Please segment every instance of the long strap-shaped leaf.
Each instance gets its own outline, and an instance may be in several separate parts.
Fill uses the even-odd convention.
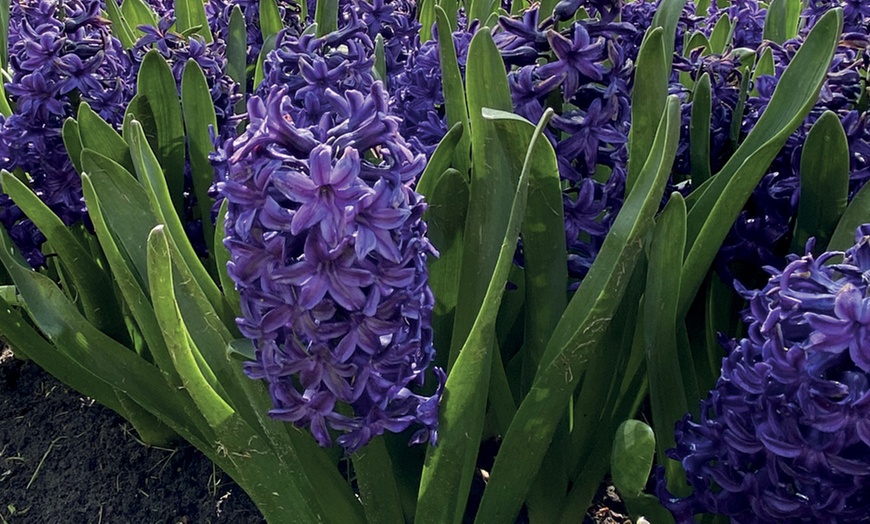
[[[317,499],[309,486],[304,486],[304,478],[297,476],[289,478],[268,441],[256,433],[210,385],[201,371],[189,344],[189,334],[182,318],[174,288],[169,238],[162,225],[154,228],[148,238],[148,266],[152,300],[156,316],[162,330],[175,367],[187,390],[217,436],[215,444],[224,448],[230,460],[236,467],[241,485],[248,491],[268,520],[281,522],[293,517],[308,522],[316,522],[323,519],[317,517],[318,509],[311,504]],[[300,487],[307,487],[309,491],[306,495],[299,491]],[[273,478],[276,473],[282,478]]]
[[[802,253],[809,238],[815,237],[819,248],[827,244],[847,206],[850,174],[850,154],[848,141],[840,120],[834,112],[826,111],[811,128],[806,138],[801,156],[800,171],[800,197],[792,247],[793,253]]]
[[[214,170],[209,160],[209,155],[214,149],[209,132],[210,125],[216,132],[217,128],[216,116],[207,81],[203,72],[195,60],[189,59],[184,68],[181,85],[182,107],[188,143],[192,179],[205,239],[209,252],[213,252],[214,227],[211,218],[211,208],[214,200],[208,193],[209,188],[214,182]],[[210,257],[208,269],[214,271],[214,260]]]
[[[170,197],[177,212],[183,216],[184,210],[184,194],[185,136],[181,105],[176,83],[173,74],[166,61],[157,50],[151,50],[144,57],[139,71],[137,83],[137,92],[145,97],[155,119],[158,146],[157,154],[165,175]]]
[[[203,0],[175,0],[174,4],[176,19],[176,30],[183,33],[192,30],[202,38],[207,43],[213,42],[213,36],[211,32],[208,19],[205,10],[205,6]]]
[[[470,126],[465,90],[458,62],[449,19],[447,14],[441,6],[435,6],[435,13],[437,24],[439,53],[442,75],[442,89],[445,102],[444,104],[448,125],[452,126],[461,123],[466,132],[460,137],[458,146],[453,149],[454,167],[461,173],[467,176],[470,168],[470,163],[471,134],[468,130]]]
[[[152,209],[160,223],[165,223],[171,240],[181,254],[196,281],[226,325],[233,325],[234,318],[217,285],[198,257],[186,235],[186,231],[171,201],[171,194],[159,162],[147,143],[141,125],[133,120],[131,127],[130,147],[138,177],[147,190]]]
[[[672,430],[675,422],[683,417],[689,410],[689,402],[693,403],[700,399],[687,398],[682,378],[681,367],[692,363],[681,361],[677,343],[677,322],[683,321],[676,316],[680,285],[681,265],[681,254],[685,245],[686,211],[685,203],[680,193],[674,192],[658,219],[649,250],[649,268],[645,290],[643,327],[653,420],[660,433],[657,445],[659,465],[665,465],[669,480],[676,480],[682,472],[678,462],[666,458],[665,451],[676,446]]]
[[[667,66],[664,48],[664,29],[656,28],[646,34],[639,52],[632,96],[631,112],[632,122],[629,134],[629,159],[627,167],[626,195],[630,194],[632,188],[645,164],[658,129],[667,94],[670,71]]]
[[[684,262],[679,312],[684,315],[698,290],[720,246],[749,196],[790,135],[805,118],[815,103],[820,89],[824,81],[842,30],[843,12],[838,8],[827,12],[815,25],[784,73],[765,111],[753,129],[735,153],[718,174],[706,184],[706,189],[690,210],[687,221],[687,251]]]
[[[509,219],[510,207],[517,181],[515,174],[520,168],[520,159],[495,138],[494,123],[483,118],[482,109],[487,108],[512,112],[512,103],[504,65],[489,29],[483,28],[474,35],[469,47],[467,67],[467,98],[471,128],[471,142],[473,161],[469,206],[465,229],[460,287],[464,295],[457,305],[454,329],[450,351],[450,363],[454,362],[470,331],[480,309],[498,257],[502,236]]]
[[[129,343],[129,335],[124,328],[123,318],[112,290],[112,284],[104,269],[99,267],[88,251],[73,235],[69,229],[54,212],[17,178],[3,170],[0,174],[3,191],[8,194],[41,231],[51,243],[72,280],[81,302],[86,318],[99,329],[116,340],[125,344]]]
[[[505,437],[483,498],[476,522],[507,522],[515,517],[538,469],[558,423],[601,335],[605,332],[626,288],[629,279],[643,247],[643,237],[649,231],[674,159],[679,138],[679,101],[670,96],[646,164],[637,182],[616,219],[595,262],[559,322],[545,352],[541,365],[530,392],[523,401]]]
[[[32,270],[15,254],[7,233],[0,231],[0,257],[11,275],[22,297],[35,324],[56,347],[66,352],[74,360],[114,388],[127,395],[176,431],[187,440],[202,449],[208,449],[213,436],[189,424],[182,405],[185,400],[165,379],[165,375],[155,367],[95,328],[81,316],[75,307],[49,278]]]
[[[470,485],[484,418],[494,342],[496,319],[513,258],[526,206],[533,151],[537,142],[543,135],[543,131],[553,112],[548,110],[536,128],[528,146],[524,164],[510,210],[509,220],[500,236],[502,240],[496,264],[484,298],[469,335],[447,380],[439,421],[439,445],[429,449],[422,477],[415,521],[419,524],[459,522],[462,517]],[[519,140],[525,136],[524,129],[529,123],[513,114],[491,111],[488,116],[507,128],[501,136],[514,135]]]

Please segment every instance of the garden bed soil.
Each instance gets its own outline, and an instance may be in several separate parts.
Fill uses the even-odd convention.
[[[0,356],[0,523],[17,524],[114,523],[157,524],[201,523],[250,524],[264,522],[251,500],[233,481],[193,447],[184,444],[173,449],[148,447],[139,443],[129,425],[117,414],[68,388],[33,364],[15,359],[7,349]]]
[[[0,349],[0,524],[133,524],[259,524],[264,522],[251,500],[232,480],[192,446],[182,445],[171,449],[146,446],[139,442],[129,424],[113,412],[63,385],[34,364],[16,359],[8,349]],[[624,514],[624,507],[612,487],[603,485],[583,524],[631,524]]]

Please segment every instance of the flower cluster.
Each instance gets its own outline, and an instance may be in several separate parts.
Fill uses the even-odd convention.
[[[733,277],[731,269],[739,264],[749,267],[768,265],[783,267],[785,251],[791,240],[790,233],[797,210],[800,185],[800,160],[804,142],[811,127],[826,110],[836,112],[847,133],[851,154],[850,199],[870,177],[870,131],[865,124],[868,113],[860,108],[861,86],[860,72],[870,63],[868,28],[862,19],[855,18],[860,10],[853,10],[851,29],[860,33],[844,33],[817,103],[806,120],[790,137],[755,190],[725,241],[717,258],[717,266],[722,276]],[[761,40],[761,31],[767,11],[754,0],[742,0],[727,8],[711,7],[707,17],[693,16],[691,1],[683,13],[684,28],[688,33],[699,32],[709,36],[721,16],[728,16],[735,28],[734,39],[724,54],[703,54],[701,49],[689,50],[686,56],[675,56],[675,71],[687,73],[696,81],[704,72],[710,75],[712,91],[711,148],[711,167],[715,173],[724,165],[739,143],[753,128],[768,104],[780,77],[801,45],[806,34],[817,18],[826,11],[844,3],[837,1],[815,2],[804,14],[801,31],[796,38],[781,45]],[[733,136],[732,123],[740,95],[743,66],[739,46],[755,51],[754,59],[769,51],[774,63],[774,73],[753,76],[738,127],[738,136]],[[690,178],[688,120],[691,113],[690,93],[674,75],[670,90],[684,100],[681,143],[675,171],[680,179]],[[678,34],[678,42],[684,39]]]
[[[228,202],[225,243],[232,257],[228,270],[241,294],[243,315],[238,323],[244,335],[256,341],[256,361],[245,365],[249,377],[267,380],[274,405],[271,416],[309,429],[321,445],[330,446],[336,431],[338,443],[351,453],[386,431],[401,432],[413,425],[421,426],[410,440],[415,443],[437,440],[437,409],[441,389],[427,397],[410,392],[411,385],[422,385],[424,373],[434,356],[430,320],[434,299],[427,284],[426,255],[435,251],[426,240],[422,198],[410,188],[425,165],[425,156],[413,152],[399,131],[400,119],[392,115],[384,83],[373,79],[371,39],[355,10],[349,9],[337,31],[321,38],[285,36],[270,56],[263,88],[248,103],[249,124],[244,134],[225,145],[225,180],[217,185]],[[441,386],[445,376],[436,370]]]
[[[563,2],[556,11],[562,19],[570,19],[581,6],[594,16],[588,19],[576,21],[557,31],[554,18],[540,19],[536,5],[525,11],[521,18],[501,17],[493,37],[508,70],[508,79],[515,112],[532,121],[539,121],[545,107],[556,105],[558,114],[547,128],[547,136],[556,150],[561,177],[565,182],[564,202],[569,272],[575,287],[591,265],[623,200],[627,153],[626,145],[630,123],[630,93],[636,56],[644,28],[648,26],[654,13],[653,4],[641,1],[619,2]],[[429,40],[407,60],[405,71],[396,78],[396,96],[405,124],[404,131],[424,153],[430,153],[447,130],[437,41]],[[461,74],[465,75],[465,60],[469,44],[478,26],[476,21],[452,34]]]
[[[856,242],[840,264],[830,264],[844,253],[825,253],[817,258],[792,256],[783,272],[769,267],[772,276],[764,290],[741,292],[751,303],[743,318],[749,327],[747,338],[727,343],[729,353],[723,361],[720,379],[701,406],[700,419],[694,422],[690,415],[676,425],[677,448],[669,455],[682,463],[694,493],[683,500],[667,494],[662,475],[658,481],[659,496],[680,522],[690,522],[693,514],[708,512],[730,516],[733,522],[856,522],[870,514],[870,297],[870,223],[857,229]]]
[[[120,127],[126,106],[135,94],[135,84],[142,58],[148,49],[155,47],[169,60],[179,86],[184,65],[188,59],[194,59],[202,68],[208,81],[218,117],[218,131],[226,138],[231,136],[237,121],[233,114],[233,106],[237,100],[235,83],[227,76],[223,45],[219,39],[208,46],[195,37],[187,39],[169,29],[174,22],[171,11],[157,1],[153,7],[164,16],[157,27],[145,26],[140,28],[144,33],[132,50],[124,50],[119,41],[111,35],[109,24],[102,16],[105,5],[101,0],[19,0],[11,4],[9,39],[11,80],[6,86],[15,108],[14,113],[0,121],[0,168],[28,173],[34,192],[68,225],[87,219],[79,177],[66,153],[61,132],[64,119],[75,116],[79,104],[85,102],[104,119],[115,127]],[[5,194],[0,200],[0,219],[31,265],[38,267],[46,262],[41,249],[44,237]]]

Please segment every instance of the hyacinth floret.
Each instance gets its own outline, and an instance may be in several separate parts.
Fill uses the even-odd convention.
[[[424,373],[434,357],[430,319],[434,300],[427,281],[426,256],[436,253],[426,238],[423,198],[411,189],[426,162],[400,134],[400,119],[391,114],[390,98],[383,82],[372,77],[371,37],[354,12],[348,12],[338,31],[320,38],[284,36],[267,62],[265,86],[248,103],[249,126],[241,136],[224,144],[226,179],[217,186],[228,202],[226,245],[232,255],[228,270],[241,294],[243,316],[238,321],[242,333],[256,343],[256,360],[244,366],[249,377],[267,381],[274,405],[271,416],[309,429],[318,443],[328,447],[335,439],[348,452],[356,451],[376,435],[418,427],[410,442],[437,442],[437,408],[445,376],[436,369],[439,386],[431,397],[411,391],[423,384]]]
[[[857,228],[854,246],[845,252],[828,252],[814,258],[810,241],[805,257],[790,256],[788,265],[781,271],[768,267],[771,278],[762,290],[752,291],[737,287],[750,304],[743,317],[749,329],[747,338],[725,342],[728,354],[723,360],[720,380],[702,403],[698,421],[689,416],[676,424],[676,447],[669,455],[682,463],[694,493],[686,498],[676,498],[666,491],[662,474],[658,480],[659,496],[680,522],[691,522],[693,513],[721,513],[738,523],[813,522],[858,522],[870,515],[870,296],[870,223]]]

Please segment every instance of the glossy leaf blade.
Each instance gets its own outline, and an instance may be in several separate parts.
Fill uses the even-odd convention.
[[[76,239],[66,224],[29,188],[14,176],[6,171],[1,171],[0,178],[3,189],[40,230],[53,247],[64,267],[70,276],[87,319],[99,329],[121,343],[129,343],[129,336],[124,327],[123,319],[112,289],[112,283],[104,269],[99,266],[90,253],[80,241]]]
[[[457,351],[462,347],[481,306],[494,270],[504,232],[510,216],[510,207],[515,191],[517,180],[512,174],[518,172],[521,166],[510,163],[517,153],[509,151],[497,140],[493,122],[483,118],[483,108],[512,112],[512,103],[504,66],[489,29],[483,28],[474,35],[469,48],[467,67],[467,96],[471,129],[471,143],[473,162],[473,172],[470,188],[470,201],[476,205],[469,207],[464,236],[463,260],[460,281],[463,297],[457,305],[456,318],[451,346],[450,362],[455,361]]]
[[[657,445],[658,464],[665,466],[669,481],[676,480],[682,472],[679,463],[671,460],[665,455],[666,450],[676,447],[672,427],[689,411],[689,401],[695,402],[699,399],[688,399],[683,381],[681,367],[687,364],[680,358],[677,341],[677,323],[683,320],[676,315],[680,291],[682,253],[685,245],[686,227],[686,208],[681,194],[674,191],[657,222],[649,249],[649,264],[644,299],[644,339],[653,421],[660,434]]]
[[[870,221],[870,184],[865,184],[863,188],[855,195],[842,216],[833,235],[826,249],[828,251],[836,250],[845,251],[855,243],[855,234],[857,227]]]
[[[155,119],[158,147],[156,152],[164,171],[169,192],[176,212],[182,216],[184,212],[184,196],[185,133],[180,99],[174,77],[167,63],[157,50],[151,50],[145,55],[139,72],[137,85],[139,94],[145,95]]]
[[[800,254],[804,252],[806,244],[810,237],[815,237],[819,247],[827,245],[847,205],[850,174],[850,154],[848,141],[842,125],[836,113],[827,110],[816,122],[810,130],[805,140],[800,162],[800,197],[792,247],[792,252]]]
[[[184,69],[181,85],[183,115],[189,151],[191,174],[206,245],[211,254],[213,250],[214,227],[212,221],[212,207],[214,200],[209,194],[209,189],[215,181],[214,169],[209,160],[209,154],[214,151],[208,127],[218,130],[216,116],[207,81],[203,72],[195,60],[189,59]]]
[[[82,149],[87,148],[95,151],[132,171],[132,161],[127,143],[116,130],[91,109],[88,103],[84,102],[79,105],[77,117]]]
[[[283,28],[283,24],[277,4],[275,0],[260,0],[259,5],[259,20],[261,32],[264,40],[273,35],[277,35]]]
[[[655,137],[665,105],[670,71],[667,67],[664,46],[664,31],[660,28],[655,28],[647,32],[638,55],[632,98],[631,111],[632,124],[629,134],[629,152],[628,171],[626,183],[626,195],[630,194],[631,189],[645,164]]]
[[[615,221],[592,267],[559,322],[549,342],[531,390],[522,402],[504,439],[480,507],[476,521],[480,523],[509,521],[515,517],[545,454],[548,445],[590,357],[620,302],[643,246],[642,238],[649,230],[674,159],[679,138],[679,101],[670,96],[647,161],[636,184]]]
[[[210,27],[209,21],[206,14],[204,0],[175,0],[174,3],[176,22],[176,30],[181,33],[187,34],[191,30],[200,37],[207,43],[212,43],[214,39]]]
[[[710,131],[712,116],[712,99],[710,79],[709,74],[704,73],[695,86],[693,94],[690,122],[690,140],[689,138],[692,185],[696,188],[711,178],[712,174],[710,161],[711,157]]]
[[[188,238],[180,218],[173,208],[168,187],[157,159],[147,144],[141,127],[138,122],[133,122],[130,145],[137,174],[147,189],[151,208],[160,223],[166,224],[168,233],[172,243],[180,253],[198,285],[206,295],[214,308],[228,326],[235,320],[213,278],[207,271],[199,259]]]
[[[511,265],[527,202],[532,152],[553,112],[548,110],[537,127],[527,150],[522,169],[510,207],[508,221],[499,234],[501,242],[496,264],[486,290],[486,294],[473,325],[446,383],[439,419],[439,446],[429,448],[423,471],[415,521],[419,523],[457,523],[461,520],[470,487],[483,422],[492,361],[496,319]],[[525,133],[520,130],[529,123],[509,113],[492,112],[493,123],[492,132],[501,124],[500,138],[514,145],[521,143]]]
[[[439,6],[435,6],[434,11],[437,23],[439,54],[441,58],[442,88],[444,103],[448,126],[454,126],[461,123],[462,127],[465,131],[454,149],[453,159],[455,168],[461,173],[467,176],[470,169],[471,159],[470,155],[471,141],[470,123],[466,95],[461,73],[456,55],[456,51],[447,13]]]
[[[246,70],[247,72],[247,33],[244,16],[239,5],[235,5],[231,12],[229,26],[229,34],[226,44],[227,68],[227,73],[238,85],[238,92],[243,95],[246,93],[247,85]]]

